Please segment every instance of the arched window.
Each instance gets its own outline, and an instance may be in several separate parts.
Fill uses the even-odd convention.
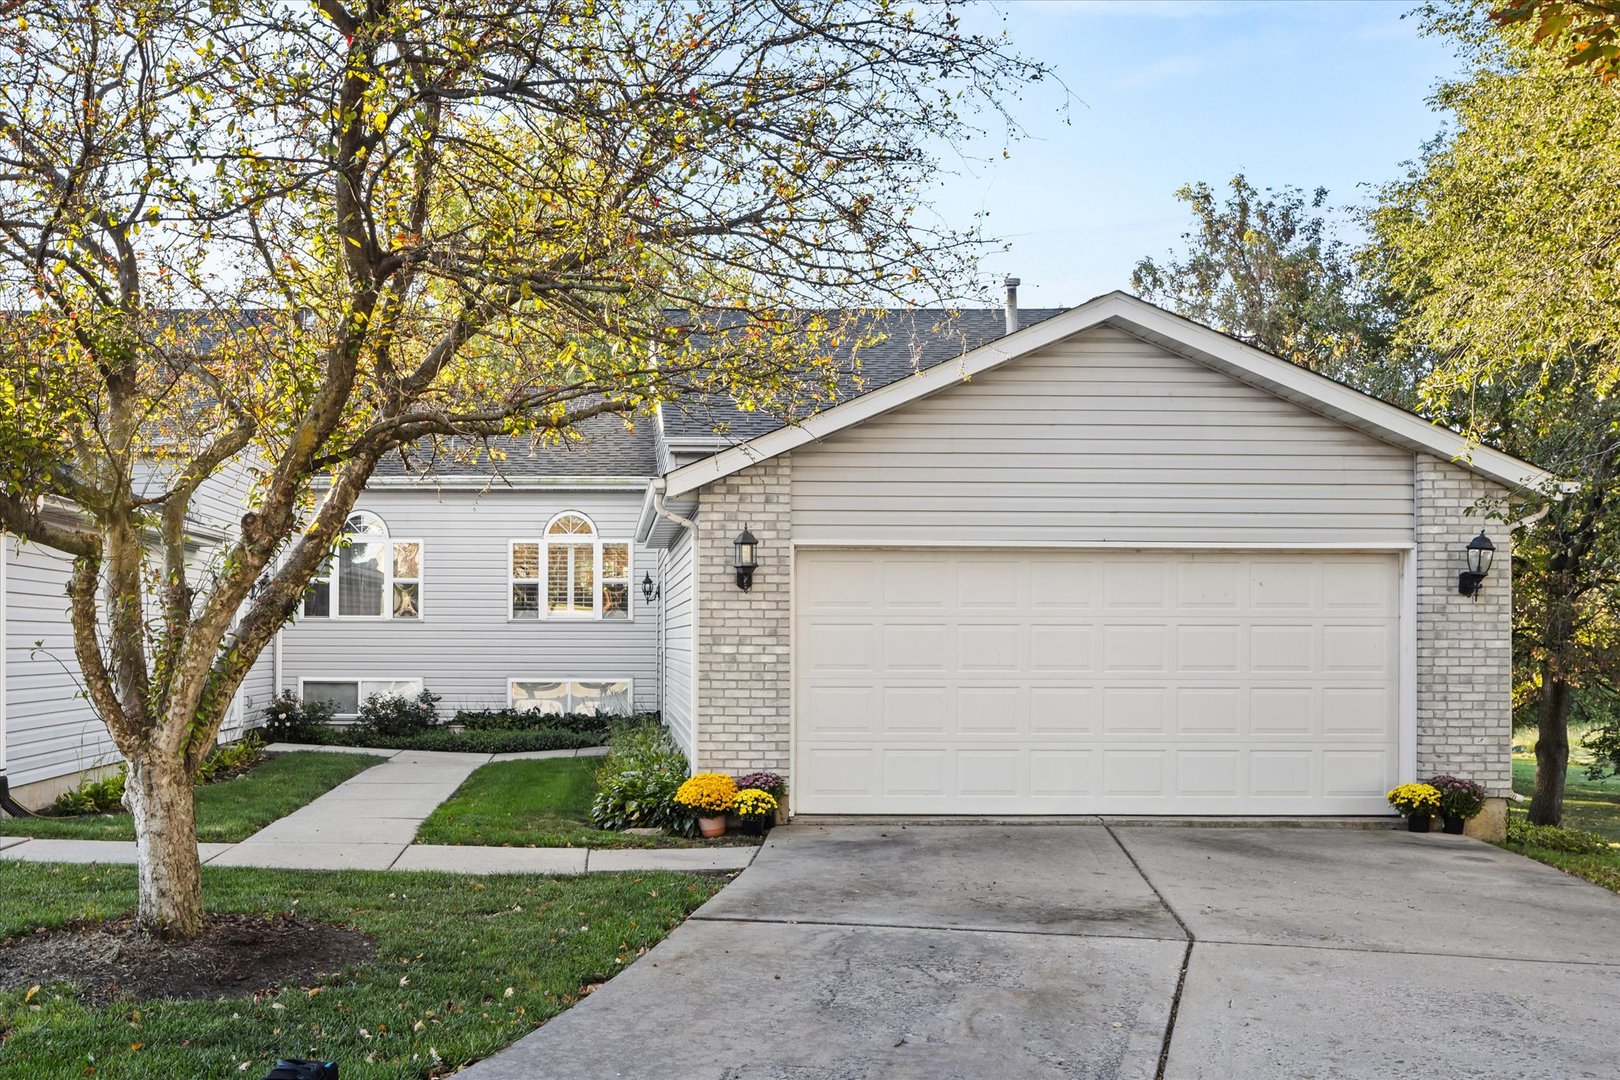
[[[361,510],[350,514],[332,561],[306,592],[303,609],[305,617],[376,618],[415,619],[421,616],[422,542],[392,538],[384,520],[373,512]]]
[[[548,522],[541,540],[518,540],[511,543],[510,617],[514,619],[569,618],[629,619],[630,615],[630,547],[627,541],[603,541],[590,517],[572,510],[559,513]]]

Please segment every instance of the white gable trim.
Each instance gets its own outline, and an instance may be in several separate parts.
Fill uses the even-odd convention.
[[[1116,291],[935,366],[811,416],[799,424],[778,429],[671,472],[666,479],[666,497],[678,497],[753,465],[960,383],[1091,328],[1110,324],[1225,374],[1387,442],[1445,459],[1513,489],[1542,489],[1554,483],[1551,474],[1517,458],[1477,444],[1451,430],[1124,293]]]

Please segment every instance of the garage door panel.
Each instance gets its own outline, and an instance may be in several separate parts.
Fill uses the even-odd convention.
[[[1242,752],[1235,750],[1181,750],[1175,755],[1176,783],[1176,795],[1206,798],[1237,799],[1242,793]]]
[[[1146,797],[1158,799],[1168,795],[1171,751],[1160,749],[1156,750],[1105,750],[1102,755],[1103,775],[1103,795],[1110,797],[1142,798]]]
[[[885,711],[882,691],[873,685],[830,685],[823,683],[807,688],[802,695],[798,721],[803,741],[812,744],[823,737],[846,737],[860,735],[874,738],[880,735]]]
[[[1245,693],[1243,689],[1233,686],[1181,686],[1174,690],[1174,717],[1176,733],[1183,736],[1238,735],[1244,733]]]
[[[1399,576],[1396,556],[1152,552],[1026,553],[909,550],[799,553],[798,593],[826,589],[830,599],[796,598],[794,809],[798,812],[927,814],[1380,813],[1399,764]]]
[[[1031,687],[1029,691],[1030,711],[1030,733],[1036,735],[1070,734],[1075,735],[1093,735],[1097,726],[1096,688],[1088,686],[1059,686],[1043,685]]]
[[[952,670],[955,633],[954,627],[941,623],[922,623],[908,620],[881,626],[882,653],[881,662],[887,672],[946,672]],[[877,660],[879,654],[873,654],[872,659]]]
[[[875,674],[880,670],[881,658],[879,628],[871,623],[828,622],[817,623],[809,628],[804,650],[805,674],[812,677],[826,673],[865,672]]]
[[[1104,687],[1102,693],[1102,729],[1105,734],[1169,734],[1169,689],[1159,686],[1140,687]]]
[[[1027,663],[1023,660],[1021,645],[1027,628],[1019,623],[971,624],[959,626],[957,633],[957,669],[966,672],[988,672],[997,671],[1012,674],[1022,671]]]
[[[959,707],[956,731],[964,736],[981,735],[997,735],[1014,736],[1028,732],[1026,693],[1025,688],[1008,686],[983,686],[963,685],[954,693]]]
[[[1234,624],[1222,625],[1182,625],[1177,628],[1176,651],[1176,669],[1181,673],[1221,672],[1235,674],[1243,668],[1244,660],[1242,627]]]
[[[882,703],[882,715],[878,730],[887,735],[911,735],[919,733],[938,736],[954,734],[956,710],[959,704],[957,696],[945,687],[934,685],[920,685],[904,686],[888,685],[881,688],[878,696]]]
[[[1110,611],[1161,611],[1169,608],[1171,564],[1118,559],[1106,561],[1103,567],[1105,607]]]
[[[1029,627],[1031,667],[1033,672],[1043,674],[1083,673],[1093,670],[1094,630],[1088,625],[1037,623]]]

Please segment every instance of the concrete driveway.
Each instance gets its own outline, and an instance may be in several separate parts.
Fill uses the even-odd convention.
[[[1444,1077],[1614,1077],[1620,1049],[1620,896],[1463,837],[1331,829],[984,825],[791,827],[775,830],[751,867],[650,953],[579,1005],[496,1057],[464,1071],[469,1078],[642,1077],[664,1080],[830,1080],[834,1078],[1138,1078],[1385,1077],[1408,1071]]]

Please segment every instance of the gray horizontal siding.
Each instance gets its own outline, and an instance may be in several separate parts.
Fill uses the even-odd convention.
[[[841,541],[879,544],[1140,542],[1147,543],[1409,543],[1413,537],[1412,455],[1119,331],[1100,327],[793,452],[793,527],[796,542]]]
[[[662,581],[662,600],[665,623],[663,716],[671,732],[691,759],[693,755],[692,693],[694,672],[694,635],[693,554],[692,531],[682,528],[676,541],[664,555]]]
[[[631,621],[508,621],[509,541],[540,538],[548,519],[568,508],[588,514],[605,540],[633,540],[642,494],[511,491],[465,492],[422,488],[406,491],[370,490],[356,504],[381,516],[393,537],[424,542],[421,620],[348,620],[300,619],[283,631],[282,687],[296,691],[300,679],[421,678],[426,687],[443,696],[446,709],[505,706],[508,678],[631,678],[638,709],[655,709],[658,702],[656,613],[642,599],[639,581],[657,563],[654,551],[635,545],[632,556]]]
[[[103,724],[80,692],[79,668],[75,658],[65,590],[71,570],[71,559],[34,544],[21,544],[13,537],[5,536],[6,582],[3,619],[6,657],[5,716],[8,779],[15,787],[52,779],[121,760]]]

